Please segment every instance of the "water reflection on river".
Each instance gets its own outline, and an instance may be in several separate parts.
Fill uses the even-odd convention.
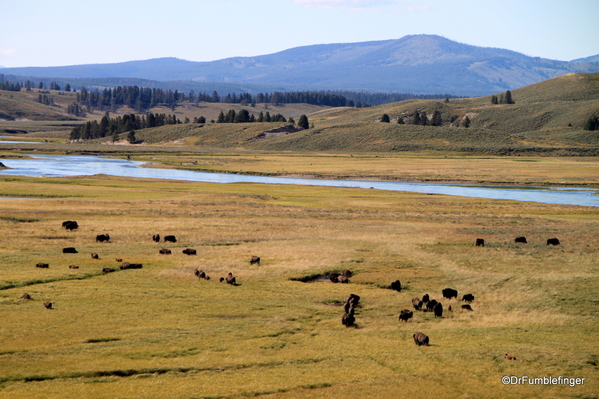
[[[595,189],[570,187],[533,187],[499,186],[481,186],[450,184],[411,183],[376,181],[313,179],[257,176],[201,172],[167,169],[142,168],[143,162],[88,156],[44,155],[31,155],[32,159],[6,159],[1,161],[10,169],[0,170],[0,174],[4,175],[41,177],[62,176],[76,176],[102,174],[117,176],[168,179],[203,182],[226,183],[249,182],[258,183],[371,188],[383,190],[402,191],[497,199],[505,199],[545,203],[593,206],[599,206],[599,190]]]

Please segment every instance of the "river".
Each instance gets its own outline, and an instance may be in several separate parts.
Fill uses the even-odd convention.
[[[400,191],[495,199],[503,199],[544,203],[589,206],[599,206],[599,189],[572,187],[533,187],[448,184],[416,183],[379,181],[313,179],[260,176],[214,173],[142,167],[142,162],[91,156],[43,155],[30,155],[33,159],[2,159],[1,162],[10,169],[0,170],[0,175],[15,176],[48,177],[87,176],[101,174],[119,176],[220,183],[236,183],[241,182],[302,185],[369,188],[383,190]]]

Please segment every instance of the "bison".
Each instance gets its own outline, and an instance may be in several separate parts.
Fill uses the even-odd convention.
[[[395,280],[397,281],[392,282],[390,286],[391,289],[396,291],[401,292],[402,288],[400,280]]]
[[[414,334],[413,333],[413,338],[416,345],[420,346],[424,345],[425,346],[429,346],[429,337],[423,333],[422,332],[418,332]]]
[[[136,263],[125,262],[120,265],[120,269],[122,270],[133,269],[139,269],[143,268],[143,264],[137,263]]]
[[[47,309],[53,309],[53,305],[52,302],[46,301],[48,302],[44,302],[44,307]]]
[[[464,296],[463,294],[462,301],[465,302],[473,302],[475,298],[472,294],[465,294]]]
[[[438,318],[442,318],[443,314],[443,307],[441,303],[439,301],[433,308],[433,310],[435,318],[440,317]]]
[[[79,269],[79,266],[77,265],[69,265],[69,269]]]
[[[25,293],[23,293],[21,297],[21,299],[31,300],[32,299],[30,295],[31,294]]]
[[[113,268],[106,267],[102,269],[102,273],[108,273],[115,272],[115,269]]]
[[[155,234],[152,236],[152,240],[155,242],[160,242],[160,238],[161,238],[159,234]]]
[[[429,294],[425,294],[422,299],[422,302],[426,304],[427,303],[430,301]]]
[[[49,268],[49,264],[47,263],[37,263],[36,266],[38,268]]]
[[[225,279],[227,283],[227,284],[236,285],[236,279],[232,274],[230,271]]]
[[[260,257],[258,256],[252,256],[250,260],[250,265],[257,264],[259,267],[260,265]]]
[[[427,311],[433,311],[434,307],[439,303],[437,301],[433,299],[426,303],[426,307]]]
[[[78,223],[75,221],[64,221],[61,226],[67,230],[74,230],[79,228]]]
[[[166,249],[164,248],[159,250],[159,253],[165,255],[169,255],[173,252],[169,249]]]
[[[350,327],[354,326],[355,320],[355,316],[352,314],[344,314],[341,320],[343,325],[347,326],[345,327]]]
[[[90,255],[92,259],[99,259],[99,255],[96,253],[91,253]]]
[[[547,245],[553,245],[555,246],[560,245],[560,242],[558,238],[549,238],[551,239],[547,239]]]
[[[473,311],[472,306],[468,304],[465,304],[461,306],[461,309],[471,311]]]
[[[96,236],[96,242],[108,242],[110,241],[110,237],[109,234],[101,234]]]
[[[349,269],[345,269],[341,271],[341,275],[345,277],[349,278],[353,276],[353,274]]]
[[[182,253],[188,255],[197,255],[197,251],[195,249],[189,248],[185,248],[187,249],[182,250]]]
[[[346,277],[342,275],[341,275],[337,277],[337,281],[338,283],[342,283],[346,284],[350,282],[350,280]]]
[[[509,360],[517,360],[517,358],[513,355],[506,353],[505,356],[506,359]]]
[[[202,270],[198,270],[197,268],[194,272],[194,275],[199,278],[206,278],[206,273]]]
[[[164,242],[169,242],[176,243],[177,241],[176,237],[173,235],[168,235],[164,237]]]
[[[477,238],[476,240],[476,244],[475,244],[477,247],[480,246],[484,247],[485,245],[485,240],[480,238]]]
[[[415,310],[421,310],[423,305],[423,303],[419,298],[415,298],[412,300],[412,304]]]
[[[401,311],[399,315],[399,319],[400,321],[404,321],[407,323],[413,316],[413,312],[408,309],[405,309]]]
[[[66,247],[62,249],[62,253],[65,254],[75,254],[79,252],[73,247]]]
[[[443,288],[442,293],[444,298],[450,299],[455,297],[457,300],[458,295],[458,291],[454,289],[448,288],[444,289]]]
[[[329,280],[334,283],[338,283],[338,278],[340,275],[340,273],[330,273],[328,276]]]
[[[526,237],[522,236],[523,237],[516,237],[514,241],[516,242],[514,243],[527,243],[527,241]]]

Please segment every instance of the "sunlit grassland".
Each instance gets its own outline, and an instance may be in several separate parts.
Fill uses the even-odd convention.
[[[599,390],[596,336],[599,305],[599,214],[595,208],[553,205],[359,189],[251,184],[214,184],[97,177],[76,179],[1,178],[0,183],[0,315],[0,398],[231,398],[242,397],[311,398],[482,397],[497,398],[548,397],[593,397]],[[584,386],[503,386],[500,379],[505,375],[586,377]],[[444,317],[436,320],[431,313],[417,312],[409,323],[398,322],[399,310],[411,307],[411,299],[427,293],[444,304]],[[350,284],[304,283],[291,279],[345,268],[355,272]],[[362,297],[356,316],[357,329],[341,326],[342,304],[351,292]],[[441,290],[447,287],[474,294],[473,312],[461,311],[459,301],[442,299]],[[115,258],[144,265],[143,269],[102,274],[103,267],[119,268]],[[416,347],[411,336],[418,330],[430,335],[430,347]],[[176,234],[178,243],[152,242],[152,234]],[[238,287],[217,282],[230,271],[238,278]],[[63,220],[77,220],[81,228],[69,232],[60,227]],[[206,271],[212,280],[199,280],[192,274],[195,267]],[[402,293],[385,288],[398,278],[404,285]],[[110,233],[111,243],[95,243],[96,234]],[[544,244],[549,237],[558,237],[563,244],[555,247]],[[198,250],[198,256],[186,256],[180,251],[188,246]],[[252,254],[263,258],[260,266],[248,264]],[[529,244],[514,244],[514,236],[527,236]],[[62,254],[61,248],[73,246],[79,254]],[[475,238],[485,238],[486,247],[474,247]],[[49,262],[50,269],[35,268],[37,262]],[[160,248],[171,248],[173,255],[159,255]],[[44,301],[54,302],[54,311],[43,308]],[[517,361],[505,360],[504,353],[517,355]],[[33,296],[30,301],[19,298],[24,291]],[[90,252],[99,253],[100,259],[91,259]],[[540,179],[533,170],[530,180]]]

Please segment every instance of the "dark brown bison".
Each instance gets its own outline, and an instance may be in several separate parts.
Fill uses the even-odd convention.
[[[443,288],[442,293],[444,298],[450,299],[455,297],[457,300],[458,295],[458,291],[454,289],[448,288],[444,289]]]
[[[122,258],[115,258],[116,262],[121,263],[123,261]]]
[[[527,241],[526,237],[522,236],[523,237],[516,237],[514,241],[516,242],[514,243],[527,243]]]
[[[404,321],[407,323],[413,316],[413,312],[408,309],[405,309],[401,311],[399,315],[399,319],[400,321]]]
[[[164,255],[168,255],[172,254],[172,251],[170,249],[166,249],[164,248],[159,250],[159,253]]]
[[[433,299],[426,303],[426,310],[429,311],[433,311],[434,307],[439,303],[437,301]]]
[[[471,294],[465,294],[464,296],[463,294],[462,301],[465,302],[470,302],[474,301],[475,297]]]
[[[252,256],[250,260],[250,265],[257,264],[259,267],[260,265],[260,257],[258,256]]]
[[[433,311],[436,319],[438,317],[441,318],[442,318],[443,314],[443,307],[441,303],[439,302],[434,306]]]
[[[164,242],[169,242],[176,243],[177,241],[176,237],[173,235],[168,235],[164,237]]]
[[[96,253],[91,253],[91,258],[94,259],[99,259],[99,255]]]
[[[423,333],[422,332],[418,332],[414,334],[413,333],[413,338],[416,345],[420,346],[424,345],[425,346],[429,346],[429,337]]]
[[[194,249],[191,248],[187,248],[183,250],[182,253],[188,255],[197,255],[197,251]]]
[[[553,245],[555,246],[560,245],[560,242],[558,238],[549,238],[551,239],[547,239],[547,245]]]
[[[340,275],[340,273],[330,273],[328,276],[329,280],[334,283],[338,283],[338,278]]]
[[[62,253],[65,254],[75,254],[79,252],[73,247],[66,247],[62,249]]]
[[[115,272],[115,269],[113,268],[106,267],[102,269],[103,274],[104,273],[108,273]]]
[[[505,356],[506,359],[509,360],[517,360],[516,356],[506,353]]]
[[[353,276],[353,274],[349,269],[346,269],[342,270],[340,274],[345,277],[349,278]]]
[[[355,316],[352,314],[344,314],[341,320],[343,325],[344,325],[347,327],[353,327],[355,322]]]
[[[361,297],[355,294],[350,294],[346,302],[348,302],[353,303],[353,307],[357,307],[359,303]]]
[[[391,289],[396,291],[401,292],[402,288],[400,280],[395,280],[397,281],[392,282],[390,286]]]
[[[143,268],[143,264],[137,263],[136,263],[125,262],[120,265],[120,269],[122,270],[133,269],[139,269]]]
[[[38,268],[49,268],[49,264],[47,263],[37,263],[36,266]]]
[[[161,238],[159,234],[155,234],[152,236],[152,240],[155,242],[160,242],[160,238]]]
[[[48,302],[44,302],[44,307],[47,309],[53,309],[53,305],[52,302],[46,301]]]
[[[419,298],[415,298],[412,300],[412,304],[415,310],[421,310],[423,305],[423,303]]]
[[[108,242],[110,241],[110,237],[109,234],[101,234],[96,236],[96,242]]]
[[[236,285],[236,277],[233,276],[231,272],[230,271],[225,279],[227,283],[227,284]]]
[[[350,280],[346,277],[342,275],[339,275],[337,278],[337,282],[346,284],[350,282]]]
[[[476,241],[476,245],[477,247],[480,246],[484,247],[485,245],[485,240],[480,238],[477,238]]]
[[[427,303],[430,301],[429,294],[425,294],[422,298],[422,302],[426,304]]]
[[[472,306],[468,304],[465,304],[461,306],[461,309],[471,311],[473,311]]]
[[[61,226],[67,230],[74,230],[79,228],[78,223],[75,221],[64,221]]]
[[[195,269],[197,270],[194,271],[194,275],[199,278],[204,278],[206,277],[206,273],[202,270]]]
[[[69,265],[69,268],[72,269],[79,269],[79,266],[77,265]]]
[[[27,293],[23,293],[21,297],[21,299],[31,300],[32,299],[31,296]]]

